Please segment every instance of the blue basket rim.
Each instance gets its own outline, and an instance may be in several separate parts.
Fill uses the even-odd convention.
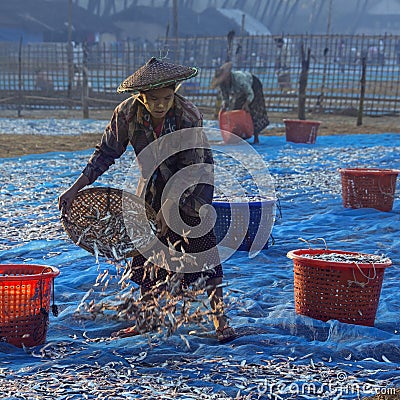
[[[234,200],[230,201],[224,198],[220,198],[216,197],[213,200],[213,205],[217,205],[223,207],[227,207],[231,205],[231,204],[238,205],[246,206],[249,205],[253,206],[256,205],[272,205],[276,203],[278,199],[276,197],[258,196],[251,196],[251,198],[260,198],[257,200],[246,200],[246,198],[243,198],[243,201],[238,201]]]

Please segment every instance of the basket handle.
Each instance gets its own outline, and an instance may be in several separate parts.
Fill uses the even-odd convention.
[[[378,181],[378,186],[379,190],[382,195],[387,196],[393,198],[394,198],[394,192],[395,186],[393,186],[393,182],[394,181],[390,180],[390,185],[389,192],[384,191],[381,185],[381,178],[384,176],[379,176]],[[396,180],[395,181],[396,183]]]
[[[48,314],[44,307],[43,306],[43,273],[48,272],[47,270],[53,271],[51,267],[47,267],[42,270],[41,274],[41,278],[39,284],[40,305],[40,310],[44,316],[46,319],[48,315]],[[58,315],[58,307],[55,303],[54,282],[54,276],[51,281],[52,307],[51,305],[52,313],[56,318]]]
[[[376,279],[377,275],[376,267],[375,267],[374,263],[372,263],[373,271],[373,276],[367,276],[362,270],[358,263],[355,262],[354,265],[355,264],[358,270],[363,277],[368,281],[364,282],[359,282],[356,277],[355,274],[355,269],[352,270],[354,281],[348,280],[348,284],[349,288],[354,282],[357,286],[363,287],[369,284],[370,281]]]
[[[316,238],[308,240],[305,239],[300,237],[300,238],[297,239],[300,240],[306,243],[309,247],[310,250],[311,248],[312,250],[310,242],[315,242],[319,240],[319,241],[323,241],[325,245],[325,250],[328,250],[328,248],[326,240],[323,238]]]
[[[280,213],[279,214],[277,218],[283,219],[282,218],[282,207],[280,203],[280,199],[278,197],[277,200],[275,204],[276,206],[276,211]]]
[[[58,317],[59,312],[58,307],[55,303],[55,285],[54,281],[55,279],[53,276],[52,281],[52,304],[51,308],[52,310],[52,314],[56,317]]]

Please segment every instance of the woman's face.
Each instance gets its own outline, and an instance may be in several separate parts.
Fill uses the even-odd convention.
[[[174,97],[174,90],[171,88],[161,88],[147,91],[142,93],[142,97],[143,103],[153,118],[158,120],[164,118],[167,113],[173,105]]]

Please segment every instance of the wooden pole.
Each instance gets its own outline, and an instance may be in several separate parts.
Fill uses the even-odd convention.
[[[83,116],[84,120],[89,118],[89,114],[88,99],[89,95],[88,74],[88,49],[87,44],[85,41],[83,44],[82,71],[82,104]]]
[[[365,95],[366,81],[366,57],[362,57],[362,74],[360,82],[361,82],[360,99],[358,112],[357,121],[357,126],[362,126],[363,108]]]
[[[232,60],[232,54],[233,42],[235,34],[235,30],[232,30],[228,32],[227,37],[227,42],[226,55],[225,62],[233,61]],[[221,91],[219,90],[218,89],[217,93],[214,112],[214,117],[218,119],[219,112],[221,107],[222,101]],[[217,66],[218,69],[221,66]]]
[[[18,60],[18,104],[17,109],[18,113],[18,117],[21,117],[22,105],[22,98],[23,100],[22,90],[23,86],[22,81],[22,43],[23,39],[21,35],[19,43]]]
[[[166,31],[164,44],[164,48],[162,49],[160,49],[160,58],[166,57],[168,53],[168,48],[169,34],[170,26],[169,21],[166,27]]]
[[[74,72],[73,60],[72,37],[72,0],[69,0],[68,15],[68,34],[67,53],[68,73],[67,96],[70,100],[72,93],[73,78]]]
[[[173,0],[173,34],[175,41],[175,59],[178,64],[180,61],[179,47],[178,36],[178,2],[177,0]]]
[[[178,7],[177,0],[173,0],[173,35],[176,39],[178,36]]]
[[[302,67],[299,79],[299,86],[298,109],[298,117],[301,121],[306,119],[305,115],[306,95],[306,91],[308,80],[308,76],[310,60],[311,49],[309,47],[307,53],[307,57],[305,57],[304,45],[302,42],[301,47],[301,63]]]
[[[327,65],[328,61],[327,59],[329,51],[329,45],[328,41],[330,36],[331,25],[332,13],[332,4],[333,0],[329,0],[328,19],[325,46],[323,56],[324,56],[323,67],[323,73],[321,87],[321,92],[319,96],[318,95],[317,103],[316,105],[319,111],[323,111],[323,105],[325,92],[325,88],[327,69]]]
[[[241,22],[241,32],[240,39],[236,52],[236,65],[238,66],[242,66],[242,56],[243,44],[245,28],[245,15],[243,12]]]
[[[227,44],[226,57],[225,62],[233,61],[232,60],[232,54],[233,42],[235,34],[235,32],[236,31],[232,30],[228,32],[227,37]]]
[[[330,34],[331,29],[332,15],[332,6],[333,0],[329,0],[328,16],[327,31],[327,36],[331,35]]]

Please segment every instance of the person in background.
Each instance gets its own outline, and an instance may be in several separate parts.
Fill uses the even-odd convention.
[[[395,47],[396,59],[397,65],[400,65],[400,39],[396,41]]]
[[[49,76],[47,72],[41,69],[39,69],[36,74],[35,87],[35,88],[40,90],[49,92],[54,90],[54,85],[52,80]]]
[[[291,45],[287,38],[280,37],[275,39],[276,49],[275,62],[275,66],[274,66],[277,77],[279,87],[282,93],[292,93],[291,88],[290,62],[291,56],[291,50],[290,52]]]
[[[228,323],[227,318],[223,312],[223,301],[222,284],[223,272],[216,244],[216,237],[212,228],[203,236],[192,238],[179,234],[170,228],[167,223],[169,213],[177,204],[182,219],[187,225],[195,227],[201,223],[199,212],[203,205],[212,204],[214,185],[199,182],[185,182],[186,190],[180,198],[167,193],[164,202],[163,193],[169,180],[181,171],[194,164],[208,165],[209,181],[213,182],[213,156],[209,146],[187,149],[174,154],[159,163],[139,155],[144,149],[159,138],[180,130],[193,142],[193,135],[199,135],[195,138],[195,143],[209,143],[202,129],[185,129],[202,127],[203,120],[202,115],[195,105],[174,91],[177,83],[195,76],[198,72],[196,68],[173,64],[153,57],[149,61],[121,83],[117,92],[134,94],[116,107],[101,139],[82,173],[69,189],[60,195],[58,208],[68,210],[79,190],[91,184],[111,166],[126,150],[130,143],[135,151],[141,175],[136,194],[144,199],[155,210],[158,236],[162,244],[179,243],[183,252],[190,254],[205,252],[208,256],[207,271],[183,273],[182,287],[188,286],[199,280],[205,280],[218,341],[223,342],[231,340],[236,336],[235,331]],[[144,266],[147,260],[140,254],[132,258],[132,280],[140,286],[142,301],[150,300],[159,287],[173,272],[160,267],[154,276],[146,274]],[[115,333],[115,336],[131,336],[139,334],[134,326]]]
[[[385,46],[384,41],[382,38],[379,40],[378,49],[378,63],[383,66],[385,63]]]
[[[233,110],[242,109],[250,113],[254,127],[254,144],[259,144],[259,133],[268,126],[269,122],[263,91],[262,83],[256,76],[249,72],[237,70],[237,71],[232,70],[232,62],[227,62],[220,67],[216,72],[211,84],[212,89],[219,88],[219,93],[222,99],[221,110]]]
[[[343,72],[344,73],[345,72],[346,58],[346,51],[347,53],[346,47],[346,43],[344,39],[341,39],[337,46],[337,55],[336,59],[342,73]]]

